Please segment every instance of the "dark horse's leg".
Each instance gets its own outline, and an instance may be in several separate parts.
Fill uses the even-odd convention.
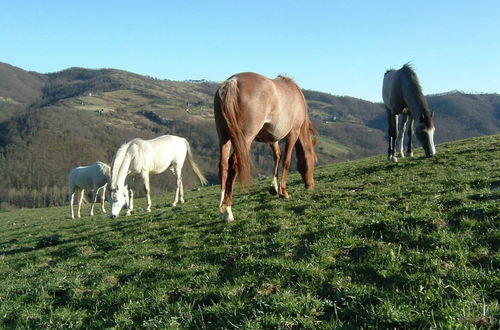
[[[290,132],[286,138],[285,149],[285,156],[283,162],[283,168],[281,181],[280,183],[279,196],[283,198],[289,198],[289,195],[286,190],[286,183],[289,169],[291,164],[292,152],[300,133],[300,130],[296,130]]]
[[[230,156],[231,148],[232,145],[229,139],[220,145],[219,175],[221,186],[221,198],[219,208],[223,221],[233,221],[234,219],[231,209],[232,201],[232,195],[234,183],[236,176],[236,157],[234,153]]]
[[[270,188],[269,189],[270,194],[275,195],[279,194],[278,193],[278,178],[279,164],[281,156],[281,151],[279,146],[279,142],[278,141],[271,144],[270,145],[270,146],[273,152],[274,163],[275,163],[273,175],[272,184]]]
[[[399,129],[396,141],[396,157],[399,156],[403,159],[405,157],[404,152],[404,137],[407,123],[408,119],[408,115],[404,112],[401,115],[402,119],[400,125],[399,124]]]
[[[408,137],[407,156],[409,157],[413,157],[412,144],[412,137],[414,133],[414,120],[412,116],[410,114],[409,116],[409,120]]]
[[[389,141],[388,156],[388,160],[391,160],[397,162],[397,158],[394,153],[395,153],[395,144],[397,136],[397,115],[393,114],[391,110],[387,109],[388,119],[388,129]]]

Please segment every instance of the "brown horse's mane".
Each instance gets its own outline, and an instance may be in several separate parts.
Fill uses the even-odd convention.
[[[278,75],[276,78],[290,83],[294,85],[303,97],[304,99],[304,103],[306,107],[306,112],[309,113],[308,104],[301,89],[297,84],[294,79],[283,75]],[[308,130],[311,137],[311,142],[314,148],[315,145],[316,147],[317,141],[318,131],[313,127],[312,123],[308,117],[307,120]],[[316,156],[313,149],[314,156],[316,157]]]
[[[278,79],[284,80],[286,81],[290,81],[294,83],[295,85],[295,81],[293,80],[294,79],[283,75],[279,75],[275,78]]]

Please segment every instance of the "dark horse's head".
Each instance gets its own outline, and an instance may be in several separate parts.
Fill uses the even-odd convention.
[[[317,157],[315,153],[314,148],[317,142],[317,131],[312,125],[312,124],[308,118],[302,126],[300,135],[295,147],[296,148],[297,164],[297,168],[303,179],[304,183],[306,189],[312,189],[314,186],[314,179],[313,175],[316,161],[317,161]]]
[[[416,133],[417,137],[423,148],[426,157],[432,157],[436,152],[433,138],[435,129],[433,122],[433,112],[426,116],[422,113],[418,120],[416,127]]]

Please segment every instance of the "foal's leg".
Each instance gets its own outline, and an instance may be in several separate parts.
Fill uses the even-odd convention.
[[[408,137],[407,156],[412,157],[413,157],[412,144],[412,137],[414,133],[414,121],[413,117],[410,116],[409,120]]]
[[[84,194],[84,189],[81,189],[80,197],[78,202],[77,217],[79,218],[81,217],[80,214],[81,205],[83,200]]]
[[[279,164],[281,156],[281,151],[279,146],[279,142],[278,141],[271,144],[270,145],[273,152],[274,163],[275,163],[273,175],[272,184],[270,188],[269,189],[270,194],[275,195],[279,194],[278,193],[278,178]]]
[[[73,202],[75,193],[75,189],[70,189],[69,195],[70,194],[69,200],[70,208],[70,213],[69,217],[72,219],[74,219]]]
[[[396,151],[397,149],[396,155],[398,155],[402,158],[404,158],[404,134],[406,129],[406,125],[408,120],[408,116],[406,114],[402,114],[402,120],[401,125],[399,128],[399,132],[397,136],[396,147]]]
[[[285,156],[283,162],[283,168],[281,180],[280,185],[279,196],[283,198],[289,198],[289,195],[286,190],[286,184],[289,168],[291,164],[292,152],[295,145],[299,136],[300,131],[291,131],[288,136],[286,140],[285,149]]]
[[[93,216],[93,209],[98,197],[99,189],[98,187],[94,187],[92,194],[92,202],[89,215],[92,216]]]

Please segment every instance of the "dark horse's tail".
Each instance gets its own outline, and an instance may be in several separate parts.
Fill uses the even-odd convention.
[[[235,158],[234,163],[239,181],[242,185],[251,181],[251,172],[252,164],[249,152],[249,145],[246,143],[241,124],[238,117],[240,110],[238,96],[238,88],[236,79],[228,79],[218,91],[220,102],[222,115],[225,120],[232,145],[234,149]]]

